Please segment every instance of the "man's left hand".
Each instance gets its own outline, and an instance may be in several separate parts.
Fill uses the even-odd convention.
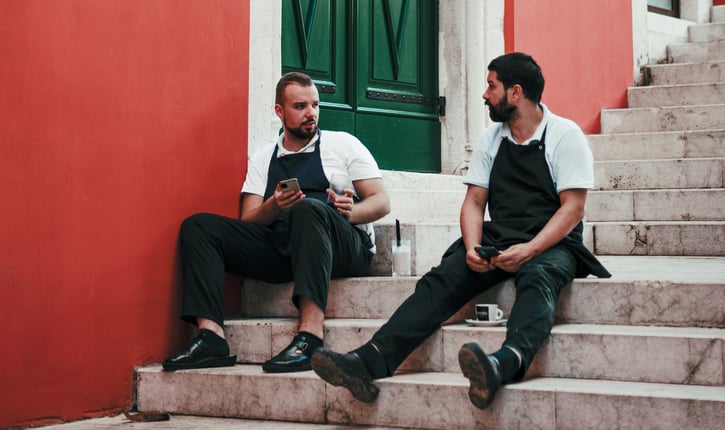
[[[518,271],[521,267],[524,264],[535,256],[532,248],[526,243],[519,243],[511,246],[505,250],[501,251],[499,255],[491,259],[491,264],[507,272],[513,273]]]
[[[327,189],[326,191],[329,197],[329,201],[338,212],[344,217],[350,221],[352,215],[354,203],[353,197],[354,193],[353,190],[347,188],[343,190],[343,194],[341,195],[336,194],[332,189]]]

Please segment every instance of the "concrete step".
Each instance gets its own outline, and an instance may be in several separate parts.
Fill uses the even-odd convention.
[[[688,38],[689,42],[694,43],[725,41],[725,23],[712,23],[692,25],[688,27]]]
[[[591,278],[574,280],[571,287],[562,291],[556,315],[557,322],[581,324],[651,325],[687,327],[725,327],[725,311],[722,306],[725,300],[725,258],[713,257],[599,256],[602,262],[612,274],[612,278],[606,279]],[[379,276],[332,280],[326,312],[327,318],[365,319],[387,319],[414,290],[418,277],[393,278]],[[241,287],[241,315],[245,318],[297,318],[298,313],[291,301],[292,283],[274,284],[245,279]],[[474,315],[474,303],[499,303],[507,315],[513,303],[515,291],[513,281],[507,281],[474,299],[452,317],[450,321],[462,321]],[[270,345],[264,353],[269,355],[273,349]]]
[[[587,135],[595,160],[600,161],[623,160],[670,159],[691,158],[711,158],[716,157],[725,158],[725,129],[718,130],[659,132],[611,134]]]
[[[725,188],[717,189],[659,190],[605,191],[593,191],[588,193],[586,207],[586,218],[588,222],[601,221],[725,221]]]
[[[532,363],[528,376],[571,377],[581,379],[606,379],[639,382],[672,383],[688,385],[725,385],[723,373],[723,342],[725,338],[725,328],[661,327],[584,324],[557,324]],[[506,327],[476,327],[463,322],[451,322],[436,332],[411,354],[400,367],[399,371],[459,372],[457,353],[461,345],[470,342],[478,342],[485,351],[494,351],[500,348],[506,336]],[[232,352],[242,364],[260,364],[287,346],[297,330],[297,320],[287,318],[233,319],[224,325]],[[325,346],[338,351],[349,351],[365,343],[385,323],[384,319],[336,319],[325,320]],[[625,351],[637,351],[637,354],[626,354]]]
[[[392,207],[390,213],[375,223],[394,223],[397,218],[402,223],[426,222],[431,223],[456,221],[459,217],[461,205],[465,197],[466,187],[462,182],[463,177],[458,176],[459,183],[455,189],[445,190],[403,189],[387,189]]]
[[[717,104],[725,102],[725,82],[713,82],[709,83],[681,84],[674,85],[672,84],[633,87],[629,87],[627,91],[628,106],[632,108],[678,106],[712,104]]]
[[[644,132],[713,130],[725,129],[725,103],[716,105],[706,105],[671,107],[651,108],[605,109],[601,112],[601,133],[606,134]]]
[[[717,42],[695,43],[689,43],[668,45],[666,49],[668,62],[673,63],[688,63],[695,62],[718,61],[725,60],[725,41],[715,41]]]
[[[380,395],[374,403],[366,404],[354,400],[347,390],[326,384],[311,371],[291,374],[264,374],[258,366],[239,365],[231,368],[212,369],[165,373],[157,366],[141,368],[137,371],[138,404],[139,410],[160,410],[175,413],[334,424],[387,426],[428,429],[532,428],[543,429],[620,428],[717,428],[725,419],[725,388],[719,387],[547,378],[538,378],[502,387],[493,404],[486,410],[478,410],[468,400],[468,380],[458,373],[403,373],[376,382],[380,389]],[[424,405],[426,413],[421,413],[420,405]]]
[[[638,255],[661,256],[725,256],[725,222],[719,221],[658,222],[654,221],[643,221],[641,222],[590,222],[592,250],[598,255]]]
[[[710,14],[710,18],[711,22],[716,23],[721,23],[725,22],[725,5],[719,5],[717,6],[712,6]]]
[[[717,62],[683,63],[648,65],[643,68],[646,85],[692,84],[697,83],[720,82],[725,81],[725,62],[721,61]]]
[[[704,158],[698,159],[611,161],[600,161],[595,163],[595,189],[602,190],[662,189],[711,188],[720,188],[724,187],[725,158]]]

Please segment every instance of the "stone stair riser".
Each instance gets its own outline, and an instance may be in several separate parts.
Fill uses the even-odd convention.
[[[641,382],[670,383],[696,385],[723,385],[723,343],[725,331],[721,329],[663,328],[636,328],[617,326],[598,330],[596,325],[557,325],[535,358],[527,377],[545,376],[584,379],[602,379]],[[459,372],[457,353],[462,345],[469,342],[478,342],[486,352],[499,349],[505,338],[505,327],[486,328],[472,327],[459,323],[445,326],[428,339],[407,358],[400,367],[401,371]],[[261,363],[286,346],[296,331],[296,319],[269,320],[271,338],[261,339],[268,330],[259,330],[259,321],[242,320],[226,327],[232,352],[243,363]],[[367,342],[386,320],[342,320],[338,319],[325,324],[325,345],[339,351],[349,351]],[[258,333],[254,338],[248,335],[255,329]],[[638,354],[626,354],[636,350]]]
[[[677,107],[619,109],[612,110],[606,109],[601,111],[601,133],[623,133],[644,132],[725,129],[725,104],[719,105],[709,105]]]
[[[725,23],[711,23],[707,24],[693,25],[688,28],[688,38],[690,43],[702,43],[720,41],[725,41]]]
[[[677,223],[655,222],[591,222],[595,242],[594,250],[597,255],[639,255],[662,256],[725,256],[725,222],[697,222]]]
[[[720,5],[716,6],[712,6],[710,16],[712,24],[713,23],[721,23],[725,22],[725,5]]]
[[[656,160],[616,161],[596,162],[594,171],[595,177],[595,189],[602,190],[664,189],[707,188],[723,188],[723,171],[725,164],[725,159],[714,158],[712,159]]]
[[[717,104],[725,102],[725,82],[715,82],[713,83],[698,84],[676,85],[648,86],[644,87],[630,87],[627,92],[628,106],[631,108],[654,107]]]
[[[720,82],[725,81],[725,62],[711,62],[674,64],[649,65],[644,67],[643,71],[645,75],[645,82],[649,85],[693,84],[698,83],[703,83]]]
[[[634,325],[685,327],[712,327],[725,328],[725,278],[722,284],[698,281],[622,281],[606,279],[576,279],[571,285],[562,290],[556,313],[556,323]],[[335,319],[360,319],[360,327],[368,319],[387,319],[414,290],[417,277],[390,281],[390,278],[374,277],[335,280],[331,285],[326,312],[327,324],[334,324]],[[292,284],[277,285],[245,281],[242,291],[242,316],[248,321],[244,323],[230,322],[231,333],[242,333],[236,336],[240,339],[254,338],[271,339],[270,318],[287,318],[286,324],[296,325],[299,312],[291,303]],[[451,317],[451,321],[461,321],[474,317],[474,303],[498,303],[508,316],[514,300],[515,292],[514,282],[509,280],[477,297]],[[244,354],[259,354],[259,358],[250,358],[251,363],[267,360],[277,348],[260,347]],[[610,269],[617,275],[616,267]],[[351,348],[358,345],[344,345]],[[643,271],[650,270],[642,266]]]
[[[674,63],[690,63],[695,62],[718,61],[725,60],[725,42],[709,42],[705,43],[691,43],[675,45],[669,45],[666,50],[669,62]]]
[[[397,218],[401,223],[426,222],[449,222],[458,220],[461,205],[464,199],[466,187],[460,182],[457,189],[447,190],[412,190],[388,189],[391,203],[391,212],[386,216],[375,224],[394,223]],[[458,177],[461,182],[463,177]]]
[[[634,160],[662,159],[701,158],[725,158],[725,130],[708,130],[704,131],[670,132],[659,132],[591,135],[587,136],[595,159],[599,162],[617,160],[629,161]]]
[[[468,381],[458,373],[423,373],[398,376],[376,381],[381,391],[375,403],[367,404],[354,400],[348,390],[326,384],[312,372],[283,375],[263,375],[257,366],[237,366],[233,372],[193,371],[166,374],[157,367],[142,369],[137,373],[138,403],[139,410],[162,410],[177,414],[189,414],[271,419],[316,423],[336,423],[347,425],[396,426],[421,429],[537,428],[541,429],[622,428],[653,428],[664,429],[691,428],[716,429],[725,419],[725,394],[722,389],[714,387],[692,387],[685,390],[669,385],[544,378],[505,386],[500,390],[493,404],[485,410],[476,409],[467,399]],[[411,405],[425,405],[425,414]],[[205,395],[198,395],[201,388]]]
[[[610,191],[593,191],[588,194],[586,206],[586,216],[588,222],[601,221],[725,221],[725,189],[686,190]]]

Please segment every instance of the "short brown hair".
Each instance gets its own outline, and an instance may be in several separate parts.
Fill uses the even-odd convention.
[[[275,104],[283,104],[284,91],[288,85],[295,83],[300,85],[306,87],[314,85],[312,78],[306,74],[299,72],[289,72],[282,76],[278,82],[276,88],[276,93]]]

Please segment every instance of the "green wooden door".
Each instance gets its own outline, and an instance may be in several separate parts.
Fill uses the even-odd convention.
[[[321,103],[320,128],[349,131],[359,137],[375,156],[382,169],[430,172],[440,172],[440,128],[437,89],[437,0],[283,0],[282,49],[283,72],[303,71],[314,79],[320,90]]]

